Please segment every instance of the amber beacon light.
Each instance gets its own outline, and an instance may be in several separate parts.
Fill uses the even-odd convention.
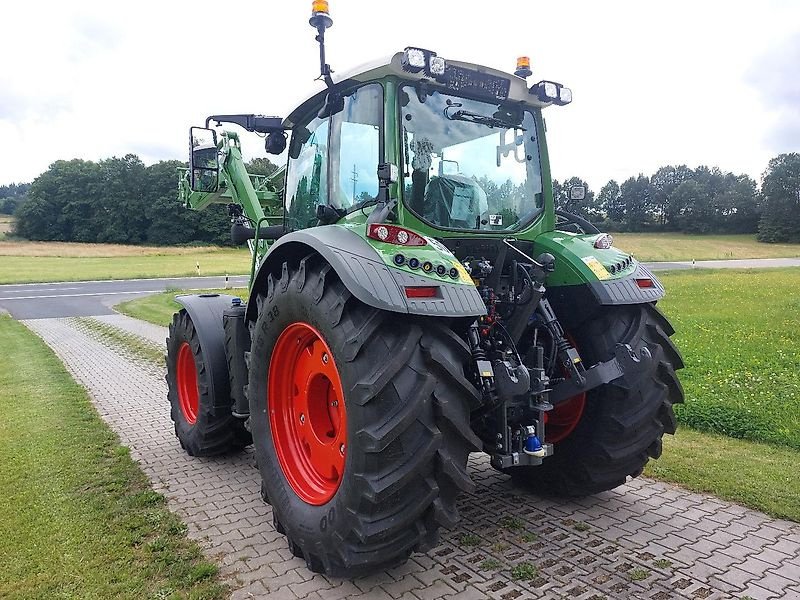
[[[517,62],[516,69],[514,73],[516,75],[523,78],[526,78],[532,75],[532,72],[530,66],[530,58],[526,56],[521,56],[517,58]]]

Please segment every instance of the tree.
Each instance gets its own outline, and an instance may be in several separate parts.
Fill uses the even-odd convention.
[[[602,187],[598,196],[597,201],[600,210],[609,220],[621,223],[624,217],[624,207],[621,202],[621,194],[619,185],[615,180],[611,180]]]
[[[674,219],[679,211],[679,207],[673,206],[671,201],[673,191],[682,183],[693,176],[692,170],[685,165],[674,167],[670,165],[658,169],[650,178],[650,184],[652,188],[652,196],[651,211],[656,222],[663,226],[675,226]]]
[[[629,230],[634,231],[643,231],[651,221],[650,216],[650,212],[652,197],[652,190],[649,179],[646,175],[640,174],[637,178],[632,177],[625,181],[620,188],[620,202],[624,210],[624,222]]]
[[[800,153],[789,153],[780,155],[770,160],[767,170],[764,174],[761,191],[763,199],[763,210],[758,229],[758,240],[766,242],[800,242]]]

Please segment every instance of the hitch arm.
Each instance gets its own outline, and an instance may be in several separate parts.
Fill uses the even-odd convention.
[[[549,402],[555,406],[576,395],[620,378],[624,377],[627,383],[633,384],[651,369],[652,355],[647,347],[642,347],[638,355],[628,344],[617,344],[615,351],[615,357],[610,360],[596,364],[583,372],[583,381],[568,379],[555,386],[549,394]]]

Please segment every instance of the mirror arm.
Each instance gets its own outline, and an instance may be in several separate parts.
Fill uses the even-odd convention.
[[[283,132],[287,129],[282,125],[283,120],[279,117],[250,114],[225,114],[221,115],[212,115],[206,118],[206,129],[213,120],[218,125],[223,122],[235,124],[250,132],[263,133]]]

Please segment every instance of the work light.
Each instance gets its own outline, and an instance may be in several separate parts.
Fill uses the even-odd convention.
[[[570,88],[567,88],[558,83],[549,81],[541,81],[530,88],[530,93],[537,96],[541,102],[552,103],[559,105],[565,105],[571,103],[572,99],[572,93]]]
[[[424,70],[426,74],[432,77],[439,77],[444,75],[446,67],[445,60],[432,51],[420,48],[412,47],[407,47],[404,51],[401,63],[404,70],[414,73],[418,73]]]

